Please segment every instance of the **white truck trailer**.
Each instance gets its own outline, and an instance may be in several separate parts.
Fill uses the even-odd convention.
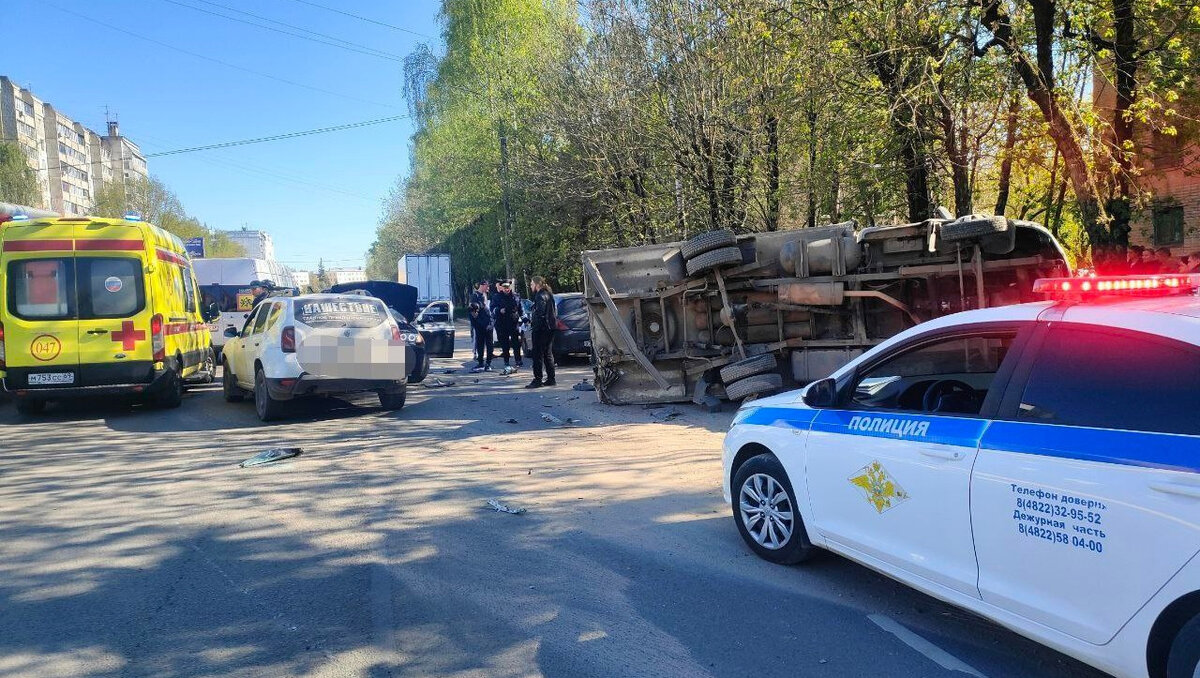
[[[418,308],[423,308],[432,301],[453,300],[450,254],[410,254],[400,258],[398,264],[398,282],[413,286],[418,289]]]

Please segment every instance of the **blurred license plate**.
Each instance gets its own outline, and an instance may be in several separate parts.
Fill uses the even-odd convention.
[[[74,381],[74,373],[70,372],[59,372],[55,373],[34,373],[28,375],[28,385],[55,385],[72,384]]]

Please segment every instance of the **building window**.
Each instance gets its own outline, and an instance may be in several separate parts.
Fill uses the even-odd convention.
[[[1181,245],[1184,240],[1184,214],[1183,207],[1177,205],[1156,208],[1153,213],[1154,243],[1157,247],[1176,245]]]
[[[34,116],[34,107],[31,103],[22,101],[22,108],[24,111],[25,115]]]

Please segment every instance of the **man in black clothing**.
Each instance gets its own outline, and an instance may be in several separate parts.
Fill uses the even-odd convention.
[[[521,345],[519,330],[519,320],[521,313],[521,307],[519,301],[514,294],[509,281],[502,281],[497,284],[498,292],[493,296],[491,306],[492,317],[501,349],[501,355],[505,366],[510,366],[510,348],[515,354],[515,362],[518,367],[522,366]]]
[[[475,289],[470,295],[469,304],[477,304],[484,313],[489,315],[490,322],[490,285],[489,281],[485,279],[478,282]],[[482,340],[485,344],[487,360],[489,361],[495,357],[494,353],[493,338],[492,332],[488,331],[482,338],[477,336],[477,331],[473,323],[472,326],[472,345],[474,346],[476,341]]]
[[[533,307],[531,325],[533,352],[533,379],[525,388],[535,388],[555,385],[555,369],[552,354],[553,341],[557,328],[557,312],[552,290],[541,276],[534,276],[531,281]],[[546,377],[543,382],[543,371]]]
[[[255,280],[250,283],[253,296],[253,302],[252,309],[256,307],[269,296],[270,292],[274,287],[273,281],[268,280]]]

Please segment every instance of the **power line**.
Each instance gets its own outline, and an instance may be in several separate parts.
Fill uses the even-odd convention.
[[[42,0],[42,4],[84,20],[153,44],[158,46],[240,71],[293,86],[333,96],[342,99],[393,109],[401,107],[394,104],[387,104],[357,97],[297,82],[244,67],[206,55],[184,49],[175,45],[142,35],[77,12],[64,8],[46,0]]]
[[[369,23],[399,31],[426,38],[433,39],[433,37],[413,30],[365,17],[307,0],[292,0],[295,2],[335,13]]]
[[[305,33],[336,41],[348,45],[376,52],[382,55],[403,60],[402,56],[343,39],[330,35],[310,30],[305,28],[241,10],[227,5],[207,0],[194,0],[203,4],[218,7],[233,12],[285,27],[301,31]]]
[[[356,53],[402,63],[402,57],[363,46],[347,43],[337,38],[332,38],[335,42],[262,24],[249,21],[198,7],[174,0],[162,0],[168,3],[220,18],[320,44],[337,48]],[[239,13],[258,17],[239,10],[232,10]],[[323,35],[302,29],[298,29],[314,35]]]
[[[386,123],[408,118],[407,114],[384,118],[340,125],[242,140],[226,142],[160,152],[149,154],[145,154],[144,158],[160,157],[223,148],[255,144],[285,139],[301,137],[369,126]]]

